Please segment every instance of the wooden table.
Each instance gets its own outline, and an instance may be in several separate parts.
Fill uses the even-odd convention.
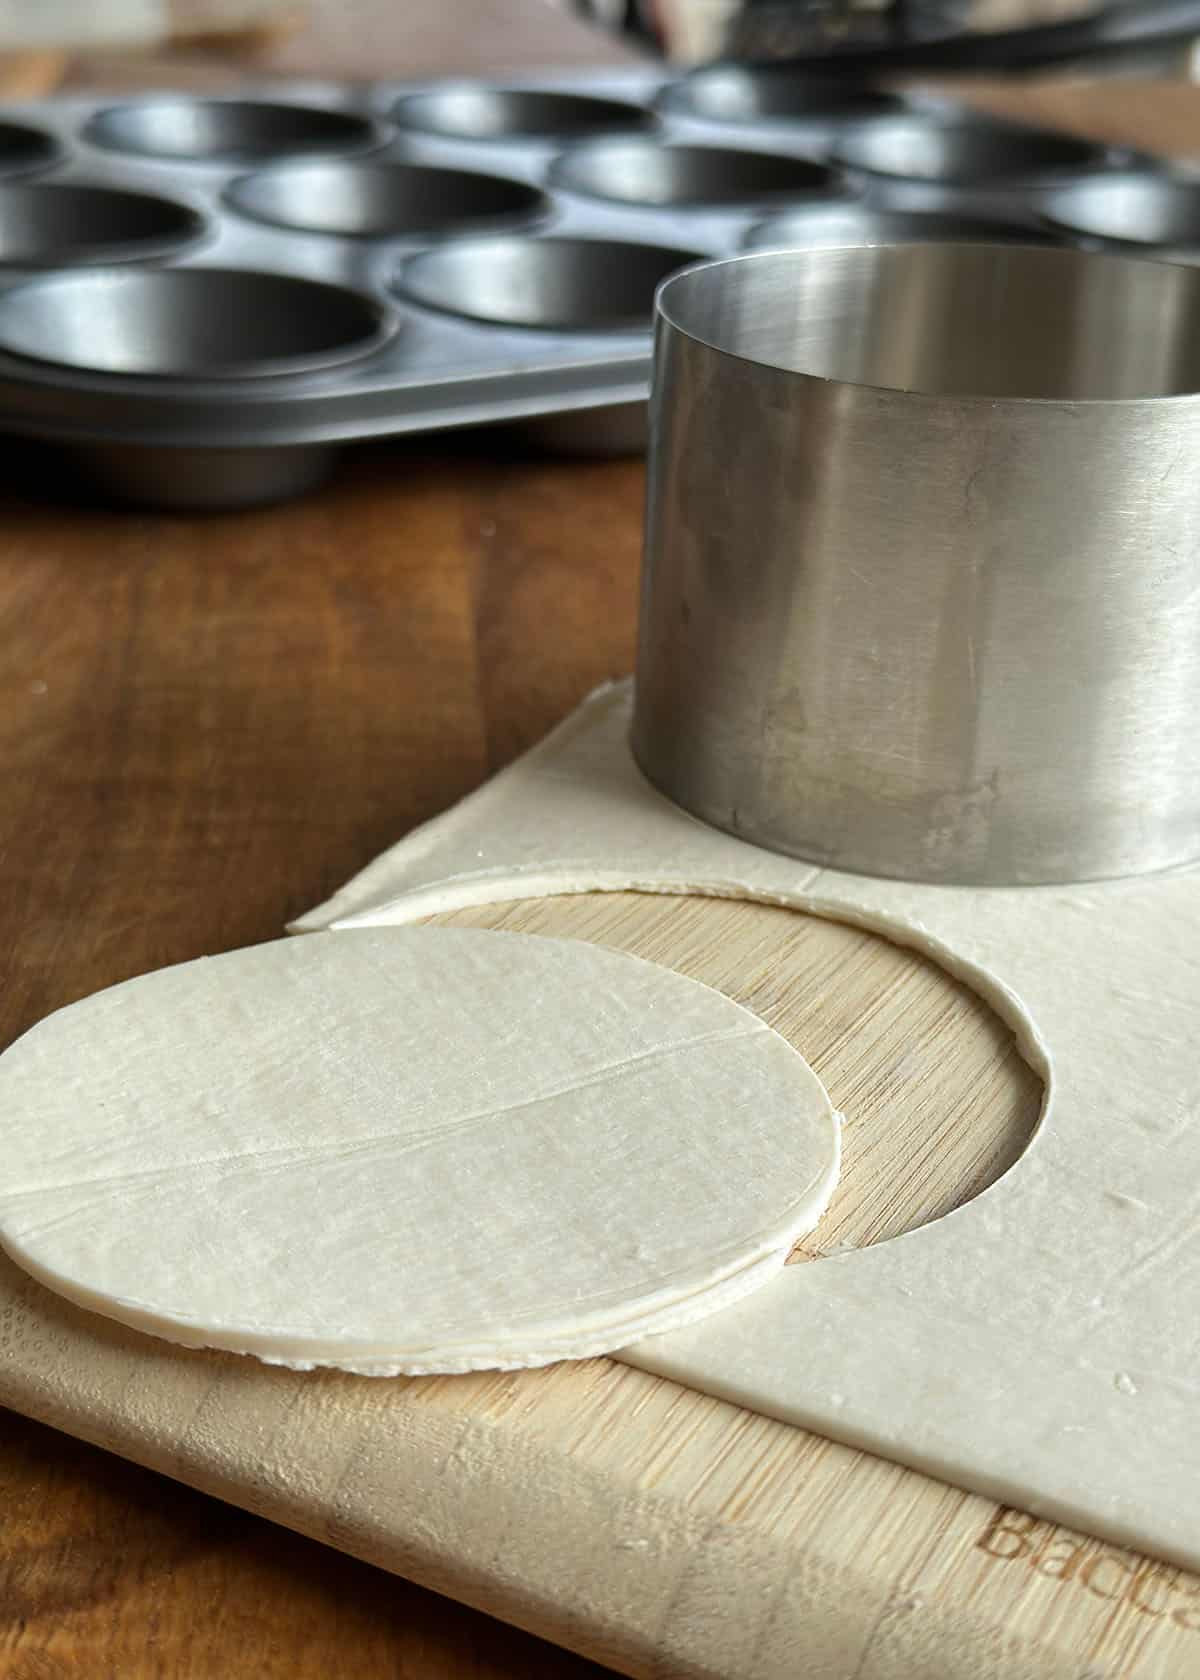
[[[577,465],[496,459],[483,444],[375,449],[354,459],[323,494],[273,511],[191,520],[53,506],[10,478],[0,493],[0,609],[4,620],[0,746],[6,788],[0,838],[6,890],[0,908],[9,960],[0,1018],[5,1043],[49,1009],[145,969],[268,938],[401,832],[458,797],[541,734],[593,684],[628,669],[634,626],[641,464]],[[254,1519],[4,1413],[0,1437],[0,1676],[7,1680],[58,1680],[58,1674],[487,1676],[584,1675],[591,1666]],[[77,1638],[79,1669],[43,1665],[38,1652],[65,1617]]]
[[[467,791],[537,738],[593,685],[630,668],[643,475],[639,462],[570,463],[513,457],[484,437],[364,449],[318,495],[274,510],[192,520],[61,504],[16,450],[0,477],[0,762],[4,766],[0,924],[9,967],[0,1002],[0,1041],[5,1043],[48,1010],[146,969],[269,938],[401,833]],[[0,1678],[58,1680],[58,1676],[402,1675],[414,1680],[587,1675],[600,1669],[396,1579],[6,1413],[0,1421]],[[1190,88],[1111,85],[979,91],[979,98],[1091,132],[1185,154],[1200,151],[1200,94]],[[553,56],[550,14],[540,56]]]

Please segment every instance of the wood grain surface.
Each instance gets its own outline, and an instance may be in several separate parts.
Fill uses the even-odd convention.
[[[952,1211],[993,1183],[1022,1153],[1036,1125],[1042,1101],[1042,1084],[1018,1055],[1010,1029],[968,989],[951,981],[937,965],[861,929],[767,905],[738,903],[735,914],[720,900],[609,892],[487,906],[430,918],[434,922],[583,939],[625,950],[713,986],[751,1009],[804,1053],[845,1118],[838,1186],[817,1230],[795,1243],[792,1263],[890,1239]]]
[[[639,464],[524,460],[483,438],[358,452],[318,495],[278,510],[203,519],[157,517],[54,502],[66,489],[56,471],[10,448],[0,478],[0,761],[5,771],[0,833],[5,982],[0,999],[0,1043],[50,1009],[136,972],[269,937],[409,827],[446,805],[535,740],[594,684],[629,669],[634,631],[642,474]],[[593,1674],[591,1665],[247,1515],[6,1413],[0,1416],[0,1675],[5,1680],[59,1680],[59,1676],[402,1675],[413,1680]],[[1093,1616],[1093,1646],[1068,1673],[1117,1680],[1156,1639],[1184,1637],[1137,1671],[1168,1676],[1200,1671],[1190,1600],[1177,1580],[1109,1551],[1094,1548],[797,1431],[749,1418],[740,1429],[762,1452],[757,1498],[784,1526],[837,1503],[890,1513],[880,1536],[900,1557],[917,1497],[934,1500],[945,1550],[924,1560],[926,1574],[961,1569],[967,1592],[980,1594],[985,1563],[1017,1615],[1060,1630],[1077,1601]],[[1090,132],[1187,154],[1200,151],[1200,97],[1194,89],[1110,85],[983,94]],[[662,1460],[676,1459],[699,1491],[720,1485],[720,1464],[691,1458],[682,1391],[596,1361],[610,1418],[617,1389],[659,1419]],[[1019,1117],[993,1128],[992,1148],[1011,1151],[1030,1112],[1012,1062],[985,1030],[988,1097]],[[469,1408],[481,1395],[473,1378],[427,1402]],[[738,1491],[724,1489],[723,1520],[739,1521]],[[535,1373],[519,1381],[548,1388],[573,1374]],[[403,52],[372,69],[404,74]],[[603,1451],[618,1458],[621,1438],[608,1428]]]

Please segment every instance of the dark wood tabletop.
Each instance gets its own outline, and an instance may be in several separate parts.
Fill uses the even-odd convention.
[[[497,436],[477,435],[352,450],[329,486],[287,506],[233,515],[182,517],[106,508],[73,498],[62,474],[13,445],[0,460],[0,870],[0,944],[6,954],[0,1044],[55,1007],[147,969],[270,938],[406,830],[468,791],[544,733],[592,686],[631,667],[643,478],[638,461],[562,461],[522,454]],[[594,1666],[294,1535],[8,1413],[0,1414],[0,1678],[57,1680],[61,1677],[402,1676],[407,1680],[507,1680],[600,1674]],[[402,73],[455,64],[611,57],[616,49],[536,3],[387,7],[364,8],[354,57],[324,11],[313,34],[262,47],[265,68],[312,68],[314,51],[336,72]],[[1187,86],[985,89],[978,96],[1091,131],[1186,153],[1200,151],[1200,94]],[[397,36],[394,19],[421,11],[440,19],[438,39]],[[163,81],[162,72],[123,58],[104,73]],[[192,54],[180,77],[208,77],[217,61]],[[383,63],[384,11],[392,13],[390,61]],[[102,73],[91,60],[75,69],[81,82]]]

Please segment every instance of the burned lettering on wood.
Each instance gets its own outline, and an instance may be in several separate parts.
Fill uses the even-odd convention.
[[[1028,1513],[1000,1505],[976,1541],[976,1549],[999,1561],[1020,1561],[1041,1576],[1072,1582],[1098,1600],[1126,1605],[1139,1614],[1160,1622],[1164,1618],[1185,1631],[1200,1632],[1200,1580],[1176,1567],[1117,1550],[1089,1539],[1070,1535]]]

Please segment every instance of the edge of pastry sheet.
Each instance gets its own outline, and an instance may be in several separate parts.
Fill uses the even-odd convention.
[[[1200,875],[1193,871],[1080,887],[1001,889],[934,887],[844,875],[765,852],[698,823],[657,794],[638,773],[626,744],[633,688],[625,682],[598,691],[540,745],[459,806],[400,841],[327,902],[292,925],[299,933],[398,923],[466,905],[580,891],[631,889],[758,899],[861,925],[924,953],[985,997],[1016,1032],[1022,1052],[1047,1082],[1042,1124],[1022,1159],[980,1197],[939,1221],[877,1247],[790,1268],[749,1298],[701,1324],[637,1343],[622,1360],[1055,1520],[1196,1568],[1200,1559],[1200,1117],[1200,1062],[1189,1039],[1200,998]]]

